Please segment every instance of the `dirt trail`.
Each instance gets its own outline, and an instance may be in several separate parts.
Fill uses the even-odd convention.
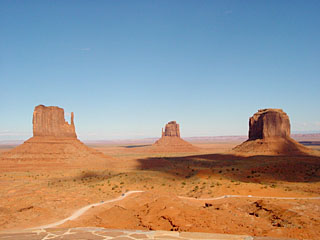
[[[102,201],[98,203],[90,204],[76,211],[70,216],[69,217],[56,222],[50,224],[32,228],[30,229],[42,229],[53,228],[63,224],[64,223],[70,220],[74,220],[81,216],[82,215],[92,207],[100,206],[101,205],[122,200],[132,194],[146,192],[144,191],[136,190],[134,191],[130,191],[126,193],[125,193],[118,197],[110,200]],[[218,200],[228,198],[249,198],[270,199],[277,199],[281,200],[285,199],[290,200],[320,200],[320,197],[269,197],[263,196],[243,195],[224,195],[219,197],[211,198],[195,198],[180,196],[178,196],[178,198],[191,200],[203,201],[207,201]]]
[[[53,228],[62,224],[70,220],[74,220],[79,217],[87,211],[92,207],[94,207],[102,205],[108,203],[119,201],[127,197],[132,194],[136,193],[145,192],[143,191],[130,191],[126,193],[125,193],[118,197],[114,199],[103,201],[102,201],[98,203],[90,204],[76,211],[69,217],[54,223],[37,227],[31,228],[32,229],[40,229]]]

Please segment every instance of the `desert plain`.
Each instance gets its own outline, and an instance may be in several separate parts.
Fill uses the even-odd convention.
[[[39,160],[18,162],[9,160],[0,162],[0,231],[8,231],[32,228],[52,223],[68,217],[75,211],[87,205],[116,198],[129,191],[138,190],[143,192],[131,194],[123,200],[91,208],[78,218],[55,227],[94,226],[108,228],[222,233],[304,239],[317,239],[320,234],[320,199],[307,199],[320,196],[320,156],[259,156],[243,157],[228,153],[234,147],[240,143],[238,138],[215,140],[205,138],[191,142],[198,149],[193,152],[154,152],[149,141],[110,143],[87,143],[91,147],[106,155],[105,162],[97,164],[72,166],[61,163]],[[297,136],[298,140],[303,141],[316,151],[320,150],[318,135]],[[213,199],[225,195],[238,195],[250,197],[241,197]],[[0,147],[3,154],[14,147],[9,145]],[[262,197],[290,197],[302,199],[279,199]]]
[[[290,123],[288,115],[280,109],[261,109],[249,119],[249,137],[199,138],[183,139],[180,135],[180,125],[175,121],[169,121],[162,130],[161,138],[112,143],[100,142],[83,144],[77,137],[72,112],[70,124],[64,119],[64,110],[60,107],[37,105],[33,114],[33,136],[18,146],[2,145],[0,155],[0,231],[9,232],[31,229],[97,227],[108,229],[153,230],[231,234],[251,236],[299,239],[317,239],[320,234],[320,134],[290,136]]]

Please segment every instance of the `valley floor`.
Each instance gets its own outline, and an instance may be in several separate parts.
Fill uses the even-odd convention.
[[[99,166],[68,168],[55,165],[36,162],[30,163],[0,162],[0,231],[20,230],[50,224],[70,216],[77,210],[87,205],[116,198],[127,192],[134,190],[144,191],[129,196],[120,201],[112,202],[91,208],[76,219],[64,223],[58,228],[91,227],[98,227],[116,229],[163,230],[179,232],[200,232],[308,239],[317,239],[320,234],[320,199],[307,199],[307,197],[320,197],[320,158],[309,156],[268,156],[242,157],[228,154],[228,150],[238,143],[200,143],[195,145],[201,150],[195,152],[181,153],[156,153],[148,150],[148,145],[97,145],[93,147],[111,157],[104,167]],[[224,195],[235,195],[269,197],[290,197],[302,199],[274,199],[254,197],[212,199]]]

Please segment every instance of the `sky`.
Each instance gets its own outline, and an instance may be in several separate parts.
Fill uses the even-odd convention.
[[[59,106],[65,109],[67,120],[74,111],[76,130],[81,140],[120,139],[156,137],[161,136],[161,129],[168,121],[175,120],[179,123],[182,137],[203,136],[246,135],[248,131],[248,119],[260,108],[282,108],[290,117],[292,132],[320,132],[320,1],[271,0],[261,1],[245,0],[240,1],[158,0],[133,1],[111,0],[107,1],[91,0],[55,0],[23,1],[1,0],[0,8],[0,140],[26,139],[32,136],[32,114],[35,106],[42,104],[49,106]]]

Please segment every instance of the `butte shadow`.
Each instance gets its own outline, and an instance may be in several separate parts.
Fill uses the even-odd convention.
[[[33,136],[22,144],[11,150],[0,155],[0,161],[5,167],[16,168],[30,168],[34,169],[39,168],[62,168],[66,167],[70,168],[83,167],[108,167],[108,162],[111,158],[96,150],[88,147],[79,140],[77,138],[74,122],[74,114],[71,112],[71,123],[66,122],[64,118],[64,109],[54,106],[45,107],[43,104],[35,107],[33,115]]]
[[[281,109],[264,109],[255,114],[249,121],[249,139],[245,142],[224,154],[214,154],[198,155],[178,157],[154,158],[139,159],[140,169],[145,169],[164,172],[183,178],[189,178],[195,176],[200,172],[206,171],[208,176],[213,175],[221,175],[232,180],[247,182],[258,182],[278,180],[293,182],[318,182],[320,179],[320,158],[316,151],[314,151],[298,143],[290,137],[290,124],[288,116]]]
[[[194,178],[198,178],[200,174],[207,177],[214,176],[217,178],[223,177],[227,179],[235,181],[259,183],[264,182],[282,181],[291,182],[320,182],[320,157],[314,156],[255,156],[243,156],[228,154],[207,154],[205,155],[197,155],[177,157],[157,157],[138,159],[139,164],[137,169],[141,170],[163,172],[161,173],[183,179]]]

